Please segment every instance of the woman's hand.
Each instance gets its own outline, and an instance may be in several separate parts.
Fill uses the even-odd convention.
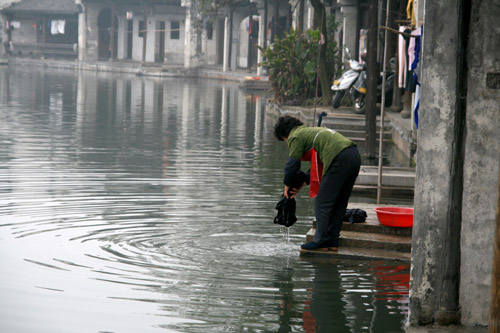
[[[285,185],[284,194],[285,197],[289,199],[291,199],[295,197],[296,195],[304,185],[306,185],[305,181],[299,188],[292,188],[288,186]]]

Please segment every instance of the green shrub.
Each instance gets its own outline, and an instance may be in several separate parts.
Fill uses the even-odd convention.
[[[266,59],[258,65],[267,67],[271,89],[274,93],[274,102],[278,104],[287,105],[305,105],[307,100],[314,99],[316,90],[318,52],[320,36],[319,30],[309,30],[305,33],[300,33],[293,29],[281,39],[277,39],[273,44],[264,49],[260,48],[264,59]],[[327,60],[328,74],[329,82],[331,82],[334,75],[336,75],[340,67],[340,59],[337,44],[334,40],[335,31],[337,26],[333,15],[329,17],[328,29]],[[319,86],[317,94],[321,95],[321,89]]]

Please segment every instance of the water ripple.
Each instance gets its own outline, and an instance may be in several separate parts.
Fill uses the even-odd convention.
[[[0,91],[0,267],[1,285],[0,318],[0,331],[87,332],[91,331],[138,332],[304,331],[311,324],[317,328],[335,325],[339,332],[366,331],[370,325],[393,326],[397,332],[406,311],[408,267],[385,263],[334,262],[326,264],[298,259],[298,249],[312,220],[312,206],[304,196],[299,198],[298,215],[300,221],[289,230],[273,224],[274,206],[282,191],[282,164],[286,157],[286,146],[272,139],[272,123],[265,117],[262,97],[247,95],[234,86],[179,80],[160,81],[116,76],[100,76],[70,73],[40,73],[0,69],[0,80],[10,80],[9,97]],[[145,104],[137,103],[141,84],[162,99],[145,99]],[[109,98],[118,94],[123,98],[110,102]]]

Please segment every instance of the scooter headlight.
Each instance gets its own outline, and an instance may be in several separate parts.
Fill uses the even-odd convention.
[[[339,85],[340,84],[339,80],[334,80],[333,85]]]

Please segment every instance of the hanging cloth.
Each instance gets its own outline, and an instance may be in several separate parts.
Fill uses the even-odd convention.
[[[405,57],[406,49],[406,42],[404,37],[400,34],[398,36],[398,86],[399,88],[403,88],[405,87],[407,67],[406,62],[406,55]],[[400,32],[404,32],[406,29],[405,25],[398,28]]]
[[[52,35],[56,35],[59,34],[59,21],[57,20],[53,20],[51,21],[50,22],[51,26],[50,30]]]
[[[418,130],[418,113],[420,98],[420,83],[418,80],[418,76],[415,71],[418,65],[419,61],[420,52],[421,44],[421,38],[423,31],[423,26],[422,26],[412,32],[412,35],[415,35],[419,37],[414,37],[415,41],[414,54],[414,59],[411,65],[411,70],[413,74],[413,78],[416,87],[415,92],[415,98],[414,119],[415,123]]]
[[[58,30],[59,34],[65,34],[65,22],[66,24],[65,20],[59,20],[58,23]]]
[[[414,6],[414,0],[409,0],[407,6],[406,10],[407,12],[407,19],[411,21],[411,26],[414,27],[416,26],[416,20]]]
[[[319,160],[317,152],[313,147],[302,156],[301,161],[311,161],[310,174],[310,198],[316,197],[319,191],[320,183],[322,178],[323,168],[323,163]]]

